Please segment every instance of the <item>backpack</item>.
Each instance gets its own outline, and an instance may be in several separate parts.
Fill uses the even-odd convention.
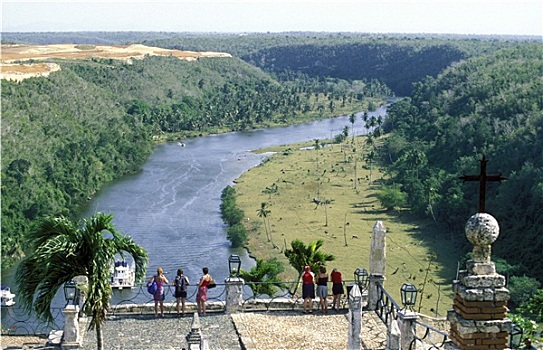
[[[157,292],[158,288],[158,287],[155,281],[153,281],[148,287],[147,289],[148,293],[149,293],[153,295]]]
[[[176,292],[182,292],[186,291],[186,277],[183,275],[179,276],[176,276],[175,282]]]

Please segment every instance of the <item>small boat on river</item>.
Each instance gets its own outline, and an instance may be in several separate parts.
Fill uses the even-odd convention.
[[[15,294],[11,293],[10,288],[6,286],[1,286],[0,289],[0,295],[1,305],[2,307],[6,307],[11,306],[15,304],[14,297],[15,299]]]
[[[127,288],[133,288],[135,281],[135,266],[133,262],[130,266],[125,260],[116,260],[114,264],[110,269],[111,275],[110,284],[112,288],[120,289]]]

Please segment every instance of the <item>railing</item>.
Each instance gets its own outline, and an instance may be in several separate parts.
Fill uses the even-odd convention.
[[[257,311],[268,311],[272,310],[279,311],[281,310],[292,311],[303,308],[303,300],[300,294],[302,289],[300,282],[282,282],[278,283],[262,282],[247,282],[243,287],[243,301],[242,308],[244,312]],[[270,284],[276,286],[277,291],[272,295],[254,295],[252,286],[257,287]],[[347,304],[347,298],[345,293],[340,300],[340,307],[345,308]],[[294,289],[300,292],[295,294],[293,294]],[[344,290],[346,291],[345,282],[344,280]],[[316,307],[316,301],[313,306]],[[329,292],[331,292],[331,288],[329,288]]]
[[[418,349],[417,344],[425,344],[424,349],[440,349],[444,347],[449,338],[447,333],[432,327],[419,321],[415,320],[413,323],[413,339],[409,345],[409,349]],[[377,283],[378,300],[375,312],[389,330],[393,320],[398,320],[398,313],[402,309],[387,292],[381,284]]]
[[[444,332],[422,323],[418,321],[415,321],[415,327],[414,338],[410,345],[409,349],[417,349],[417,343],[423,343],[431,346],[424,348],[428,350],[435,349],[441,349],[449,339],[449,335]],[[419,325],[422,329],[422,332],[419,333]],[[419,337],[418,334],[422,334],[423,335]]]
[[[153,296],[147,292],[146,284],[142,284],[131,289],[126,289],[118,290],[114,289],[110,303],[109,315],[116,316],[127,314],[138,315],[154,313],[155,302]],[[208,289],[206,307],[207,311],[214,312],[224,312],[226,308],[225,300],[226,292],[225,284],[217,283],[217,288]],[[170,285],[165,285],[165,299],[163,303],[165,314],[176,313],[176,308],[175,287]],[[199,286],[193,285],[187,286],[186,308],[186,312],[193,312],[197,310],[196,297]]]
[[[378,283],[376,284],[377,288],[378,298],[375,312],[387,327],[390,327],[392,320],[397,320],[398,316],[398,312],[402,309],[387,292],[381,284]]]
[[[1,307],[1,335],[32,335],[39,336],[48,335],[51,330],[55,330],[62,329],[64,322],[64,315],[62,312],[63,308],[59,307],[50,308],[54,320],[52,323],[48,323],[37,320],[35,316],[31,313],[27,313],[21,306],[12,306],[10,307]]]

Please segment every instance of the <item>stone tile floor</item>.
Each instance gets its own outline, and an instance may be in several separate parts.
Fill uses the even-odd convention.
[[[212,313],[200,318],[202,335],[208,340],[209,349],[232,350],[240,349],[255,350],[288,349],[302,349],[343,350],[347,348],[348,321],[345,312],[322,314],[303,314],[298,311],[273,311],[269,312],[248,312],[229,315],[222,313]],[[104,349],[146,349],[188,349],[186,338],[192,328],[192,315],[180,318],[168,313],[165,318],[154,318],[153,314],[113,317],[106,321],[103,328],[104,342]],[[363,350],[378,350],[385,349],[386,328],[373,312],[364,312],[361,336]],[[27,338],[25,343],[20,338],[18,344],[2,339],[2,349],[38,349],[45,345],[46,340],[42,339],[41,344]],[[96,331],[84,331],[82,349],[96,349]]]

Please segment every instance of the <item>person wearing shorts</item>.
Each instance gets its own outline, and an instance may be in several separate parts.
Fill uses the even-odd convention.
[[[302,296],[304,300],[303,305],[304,313],[312,313],[313,304],[313,300],[315,297],[314,279],[314,275],[311,271],[310,266],[305,266],[303,275],[302,276]]]
[[[177,269],[177,275],[174,281],[175,291],[176,304],[177,314],[181,316],[185,314],[185,302],[187,295],[187,287],[190,283],[189,279],[183,273],[183,269]]]
[[[319,273],[316,277],[317,285],[317,297],[319,297],[319,301],[320,309],[322,313],[327,313],[327,299],[328,289],[327,284],[329,276],[326,272],[326,268],[323,264],[319,268]]]
[[[344,294],[344,290],[342,278],[342,274],[337,269],[333,269],[332,273],[330,275],[331,280],[332,284],[332,290],[334,298],[333,301],[332,309],[339,311],[340,303],[341,296]]]

